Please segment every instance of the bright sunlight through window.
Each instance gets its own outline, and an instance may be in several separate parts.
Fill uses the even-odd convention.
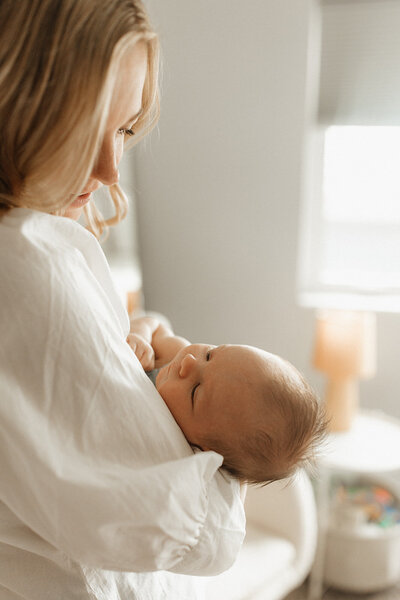
[[[303,235],[303,251],[301,264],[300,299],[303,304],[313,306],[335,306],[339,308],[351,308],[379,310],[400,311],[400,127],[357,126],[333,126],[325,130],[322,172],[322,186],[309,196],[310,207]]]
[[[336,127],[327,129],[325,136],[324,183],[324,217],[329,220],[368,222],[400,222],[400,127]]]

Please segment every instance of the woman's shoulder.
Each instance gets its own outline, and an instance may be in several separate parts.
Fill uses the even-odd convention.
[[[15,208],[4,215],[0,222],[0,241],[1,255],[0,260],[3,265],[7,260],[12,260],[22,252],[31,251],[25,255],[27,261],[35,259],[37,255],[41,255],[43,260],[47,255],[50,262],[60,256],[71,254],[71,249],[89,246],[93,243],[97,244],[95,238],[79,224],[69,219],[25,208]]]
[[[92,307],[104,305],[115,308],[112,312],[124,329],[127,327],[128,318],[113,285],[108,265],[101,248],[94,236],[78,223],[67,218],[59,217],[36,211],[18,208],[12,210],[3,217],[0,223],[0,263],[1,301],[3,305],[25,305],[28,301],[37,302],[37,310],[44,310],[51,297],[71,302],[90,303]]]
[[[74,225],[79,227],[76,223],[68,222],[68,218],[62,220],[66,223],[59,222],[62,218],[39,212],[18,208],[12,210],[3,217],[0,223],[0,279],[3,291],[8,297],[29,293],[35,295],[37,291],[44,291],[54,280],[55,275],[61,286],[65,278],[59,276],[63,273],[66,277],[80,259],[74,241],[76,234]],[[76,275],[80,272],[77,268]]]
[[[52,226],[53,219],[51,215],[25,209],[16,208],[4,215],[0,223],[0,279],[3,291],[10,294],[12,290],[16,291],[23,288],[30,291],[34,288],[45,285],[49,280],[52,271],[64,268],[69,256],[67,235],[61,236],[56,228]]]
[[[15,269],[20,270],[27,279],[31,279],[30,268],[44,272],[50,269],[71,266],[76,268],[78,263],[93,271],[108,271],[108,266],[102,250],[95,236],[78,223],[70,219],[24,208],[18,208],[10,210],[0,221],[0,277],[4,277],[7,272],[15,279]]]

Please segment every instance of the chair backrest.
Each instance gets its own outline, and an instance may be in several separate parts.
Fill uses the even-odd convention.
[[[245,507],[248,522],[256,524],[267,532],[283,537],[293,543],[296,549],[297,561],[304,563],[304,567],[311,565],[315,555],[317,536],[317,514],[314,494],[310,480],[304,471],[299,471],[293,479],[278,481],[262,487],[250,486],[247,492]]]

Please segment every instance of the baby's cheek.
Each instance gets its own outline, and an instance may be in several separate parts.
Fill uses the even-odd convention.
[[[171,410],[170,405],[173,404],[173,397],[169,388],[168,382],[164,382],[162,378],[162,373],[160,372],[156,380],[156,388],[159,393],[170,410]]]
[[[181,423],[185,421],[185,414],[187,411],[186,405],[184,401],[184,395],[180,389],[179,385],[169,385],[168,382],[165,386],[161,386],[159,391],[165,403],[174,417],[178,424],[181,426]]]
[[[164,388],[160,390],[160,394],[162,397],[165,403],[174,416],[175,416],[177,402],[173,394],[171,394],[171,391]]]

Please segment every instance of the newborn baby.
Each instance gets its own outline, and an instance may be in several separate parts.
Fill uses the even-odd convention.
[[[326,426],[324,412],[313,391],[300,374],[291,364],[277,356],[253,347],[240,345],[225,345],[191,344],[153,317],[144,317],[132,320],[131,332],[127,340],[145,370],[150,372],[157,389],[189,443],[203,450],[212,450],[224,456],[223,467],[241,481],[251,483],[265,483],[291,476],[298,466],[303,466],[311,461],[316,446],[323,437]]]

